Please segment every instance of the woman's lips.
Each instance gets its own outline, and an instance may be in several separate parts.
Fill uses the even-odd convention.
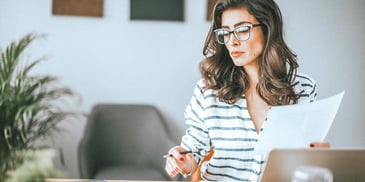
[[[238,57],[242,55],[243,54],[245,53],[241,51],[233,51],[232,53],[231,51],[231,56],[234,57]]]

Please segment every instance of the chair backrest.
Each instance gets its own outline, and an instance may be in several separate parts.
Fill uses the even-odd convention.
[[[93,176],[98,169],[110,166],[121,165],[148,167],[158,168],[164,174],[164,162],[161,157],[176,143],[171,140],[170,132],[168,128],[167,123],[157,108],[150,105],[134,105],[112,104],[101,104],[94,106],[88,118],[88,122],[84,132],[84,136],[79,145],[79,161],[80,177],[85,178],[93,178]]]

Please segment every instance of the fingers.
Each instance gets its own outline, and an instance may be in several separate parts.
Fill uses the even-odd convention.
[[[177,174],[181,173],[181,169],[180,168],[177,164],[175,159],[172,157],[168,157],[166,161],[165,171],[170,175],[168,176],[175,178]]]
[[[187,150],[179,146],[177,146],[172,148],[171,148],[168,153],[172,155],[175,159],[181,162],[185,162],[186,160],[185,156],[180,154],[180,152]]]
[[[187,174],[191,173],[194,168],[195,170],[196,163],[192,153],[182,154],[180,153],[187,150],[186,149],[180,146],[176,146],[172,148],[171,148],[168,153],[168,157],[166,159],[165,171],[167,172],[169,176],[174,178],[177,174],[181,173],[182,174]]]
[[[167,157],[166,160],[165,170],[168,174],[169,176],[174,178],[179,173],[184,175],[191,173],[195,167],[195,162],[192,154],[186,154],[185,161],[183,162],[174,158],[175,157]]]

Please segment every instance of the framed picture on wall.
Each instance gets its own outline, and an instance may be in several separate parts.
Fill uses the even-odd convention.
[[[130,0],[130,19],[133,20],[154,20],[175,21],[184,21],[184,1],[182,0]]]
[[[78,16],[103,17],[103,0],[52,0],[52,14],[55,15],[61,15]]]

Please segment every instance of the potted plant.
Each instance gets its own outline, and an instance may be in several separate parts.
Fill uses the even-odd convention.
[[[30,71],[45,58],[42,58],[31,61],[25,59],[24,52],[34,40],[45,36],[31,33],[18,40],[13,42],[3,50],[0,49],[0,162],[0,181],[17,181],[13,179],[22,175],[21,170],[31,172],[33,169],[33,174],[26,174],[35,178],[42,177],[50,177],[63,175],[61,173],[50,166],[48,162],[39,162],[41,158],[39,154],[45,154],[35,143],[50,136],[55,132],[62,131],[58,124],[70,117],[79,116],[78,111],[67,111],[65,104],[71,101],[66,98],[72,98],[76,96],[70,88],[60,85],[57,77],[50,75],[31,74]],[[46,164],[44,169],[41,168],[41,163]]]

